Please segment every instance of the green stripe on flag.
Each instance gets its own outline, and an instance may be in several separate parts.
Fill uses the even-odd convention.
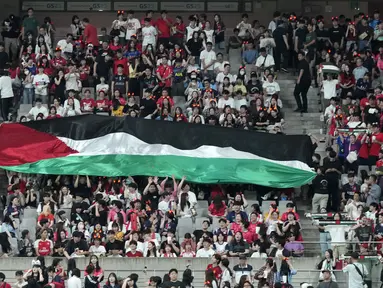
[[[0,166],[0,168],[23,173],[31,173],[61,175],[81,175],[115,177],[118,176],[133,176],[137,175],[166,177],[167,176],[174,175],[178,179],[185,175],[188,181],[200,183],[249,183],[278,188],[285,188],[298,187],[311,181],[316,175],[314,172],[293,167],[266,160],[260,159],[208,158],[202,158],[168,155],[140,155],[114,154],[83,156],[74,154],[67,157],[55,158],[43,160],[17,166]],[[298,161],[290,161],[294,162],[301,163]]]

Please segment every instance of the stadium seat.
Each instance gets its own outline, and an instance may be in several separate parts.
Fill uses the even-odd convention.
[[[208,201],[204,200],[198,200],[198,208],[208,208],[209,204],[208,206]]]
[[[287,205],[288,203],[292,203],[294,202],[287,200],[289,201],[279,201],[278,209],[280,213],[281,214],[286,212],[287,210],[286,204]]]
[[[253,208],[251,206],[254,204],[259,204],[259,202],[255,200],[248,200],[247,203],[248,201],[248,205],[245,210],[247,210],[245,211],[249,214],[252,212]]]
[[[273,203],[275,203],[275,201],[273,200],[269,200],[267,201],[263,201],[262,204],[262,211],[265,215],[266,212],[267,214],[270,209],[270,205]]]
[[[17,256],[19,252],[18,246],[18,242],[16,238],[10,238],[9,240],[11,245],[12,253],[13,256]]]
[[[36,232],[36,219],[27,219],[27,218],[23,220],[20,225],[20,235],[23,230],[28,230],[30,233],[31,239],[35,240]]]
[[[196,208],[197,216],[200,217],[207,217],[208,215],[208,213],[207,208]]]
[[[36,209],[30,208],[26,208],[25,210],[24,208],[23,219],[34,219],[36,221],[37,218]]]
[[[361,165],[358,167],[358,178],[361,178],[361,171],[366,170],[369,174],[370,168],[369,170],[369,166]]]
[[[187,233],[192,233],[194,230],[192,218],[179,218],[178,221],[177,230],[178,238],[180,237],[184,237],[184,234]]]

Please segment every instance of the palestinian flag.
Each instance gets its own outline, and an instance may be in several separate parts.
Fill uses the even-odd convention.
[[[319,73],[327,73],[332,74],[339,75],[340,71],[339,67],[336,66],[329,62],[326,62],[319,65]]]
[[[57,119],[19,123],[1,124],[0,132],[0,168],[26,173],[32,173],[62,175],[84,175],[113,177],[142,175],[163,177],[173,175],[178,179],[185,175],[189,181],[201,183],[252,183],[265,186],[285,188],[301,186],[316,177],[307,164],[311,161],[311,141],[308,136],[294,135],[289,136],[203,125],[131,118],[124,118],[93,115],[85,115]]]

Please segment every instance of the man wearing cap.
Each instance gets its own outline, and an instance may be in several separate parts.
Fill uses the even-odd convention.
[[[330,270],[326,269],[324,270],[321,271],[321,272],[323,276],[323,281],[318,284],[317,288],[337,288],[339,287],[337,283],[332,281],[331,272]]]

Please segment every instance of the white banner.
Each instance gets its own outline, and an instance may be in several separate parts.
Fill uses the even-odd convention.
[[[207,5],[207,11],[216,12],[216,11],[231,12],[238,12],[238,2],[208,2]]]
[[[191,2],[187,3],[183,2],[161,2],[161,10],[174,11],[186,11],[184,12],[191,11],[204,11],[205,9],[204,10],[205,3],[203,2]]]
[[[158,7],[158,2],[115,2],[114,5],[114,11],[118,11],[122,10],[125,11],[129,10],[140,11],[152,10],[156,11],[159,10]]]
[[[103,11],[107,11],[111,10],[111,2],[67,2],[67,11],[98,11],[102,10]]]
[[[33,8],[36,11],[64,11],[64,2],[46,1],[47,2],[39,1],[36,2],[32,1],[28,1],[26,2],[22,2],[22,9],[23,11],[27,11],[29,8]]]

